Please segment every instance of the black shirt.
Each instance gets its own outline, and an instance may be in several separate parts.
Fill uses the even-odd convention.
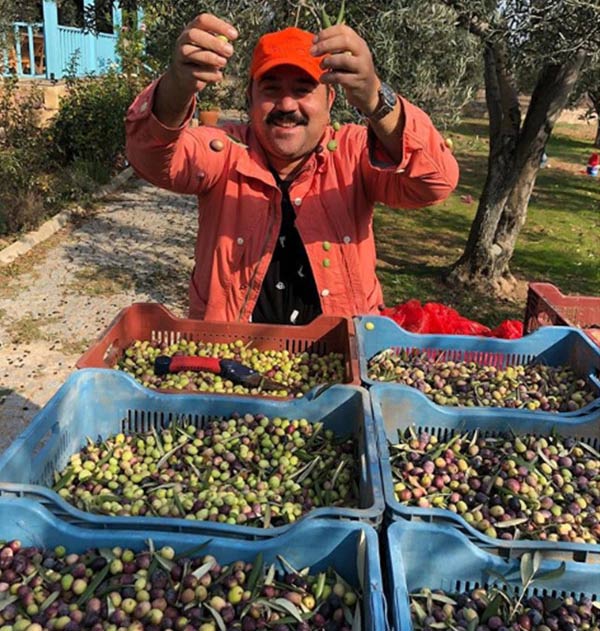
[[[257,302],[252,315],[252,321],[257,322],[281,324],[306,324],[322,313],[319,296],[313,274],[305,248],[295,224],[295,212],[289,196],[290,182],[282,181],[277,174],[273,173],[282,194],[282,218],[279,235],[270,265],[265,276]]]

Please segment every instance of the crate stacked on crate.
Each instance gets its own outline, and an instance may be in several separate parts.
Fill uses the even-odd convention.
[[[376,524],[384,511],[374,427],[366,390],[355,386],[332,386],[314,399],[307,397],[285,400],[215,395],[171,394],[148,390],[116,370],[89,369],[74,372],[29,426],[0,457],[1,493],[12,493],[14,489],[28,497],[45,498],[61,508],[61,516],[92,528],[170,528],[188,532],[209,530],[244,537],[272,537],[306,516],[357,519]],[[289,419],[300,420],[297,427],[288,423]],[[251,458],[247,452],[252,449],[259,458]],[[277,463],[267,460],[277,455]],[[322,461],[331,468],[321,469]]]
[[[530,333],[543,326],[554,325],[577,327],[581,328],[594,342],[600,346],[600,296],[568,295],[563,294],[557,287],[549,283],[529,283],[524,325],[526,333]]]
[[[379,430],[378,441],[386,507],[390,518],[396,520],[421,520],[450,525],[463,531],[481,546],[519,553],[533,548],[548,552],[559,552],[579,560],[600,558],[600,412],[587,421],[551,419],[531,411],[531,419],[513,421],[490,414],[484,410],[467,415],[461,409],[437,407],[417,392],[397,389],[391,383],[372,386],[370,390],[375,420]]]
[[[123,311],[78,363],[78,368],[0,458],[0,520],[4,506],[14,506],[14,517],[6,521],[5,539],[19,523],[40,547],[61,544],[80,552],[83,542],[95,548],[75,573],[77,593],[43,573],[49,591],[43,609],[52,608],[52,628],[102,628],[91,624],[102,606],[102,620],[121,605],[107,604],[108,578],[114,566],[130,568],[132,552],[120,558],[126,545],[137,551],[144,540],[153,539],[150,570],[171,571],[172,559],[158,558],[157,545],[186,549],[202,543],[224,568],[223,574],[203,564],[175,568],[169,584],[176,582],[175,604],[168,602],[170,616],[181,605],[174,628],[210,630],[275,628],[285,630],[366,628],[375,631],[386,628],[376,531],[385,510],[370,399],[360,383],[352,320],[322,316],[304,327],[214,323],[176,318],[160,305],[138,304]],[[242,392],[223,381],[159,383],[146,379],[158,353],[172,357],[191,355],[246,362],[248,366],[283,385],[276,393],[259,387]],[[146,611],[148,605],[129,607],[140,586],[144,603],[146,588],[138,575],[132,587],[119,569],[115,574],[126,583],[126,628],[166,628],[159,613]],[[16,619],[0,614],[0,622],[47,626],[48,618],[28,607],[30,596],[22,589],[15,600]],[[248,566],[241,573],[252,573],[252,589],[231,572],[231,560],[250,563],[259,558],[260,573]],[[93,610],[72,614],[63,605],[57,613],[51,602],[64,598],[77,610],[92,599]],[[198,584],[208,572],[218,587],[209,600]],[[48,568],[64,573],[62,562],[51,557]],[[81,583],[91,571],[100,571],[101,579]],[[295,388],[285,381],[285,372],[296,373]],[[195,619],[182,622],[192,607]],[[120,615],[109,623],[122,627]]]
[[[597,603],[600,592],[600,569],[597,565],[544,559],[538,553],[526,552],[519,558],[506,560],[476,545],[457,530],[444,528],[434,524],[397,523],[390,526],[387,532],[387,572],[389,579],[388,600],[391,606],[392,628],[403,631],[438,630],[510,630],[521,631],[554,629],[564,631],[597,630],[600,614]]]
[[[478,408],[485,407],[487,414],[515,421],[531,419],[531,411],[554,420],[556,412],[562,418],[584,419],[600,408],[600,349],[578,330],[570,327],[546,327],[517,340],[507,340],[457,335],[420,335],[407,332],[388,318],[375,316],[355,319],[361,379],[367,387],[379,383],[393,383],[397,388],[417,390],[437,405],[461,407],[465,415],[476,414]]]
[[[0,569],[4,587],[0,613],[2,629],[124,629],[149,631],[172,628],[184,631],[215,631],[223,629],[311,629],[314,619],[320,628],[380,630],[386,625],[377,537],[373,528],[356,521],[311,520],[280,536],[255,541],[225,537],[214,533],[205,535],[134,529],[123,531],[84,529],[57,519],[47,508],[30,499],[0,499]],[[329,605],[335,595],[337,608]]]
[[[418,335],[408,333],[386,318],[366,317],[356,319],[361,377],[369,392],[376,426],[386,508],[384,547],[389,579],[388,598],[392,611],[392,627],[405,631],[427,629],[520,629],[596,629],[599,612],[590,605],[597,598],[600,576],[600,352],[581,331],[571,328],[546,328],[520,340],[496,340],[466,336]],[[547,586],[554,599],[530,599]],[[571,616],[574,606],[586,612],[578,618]],[[557,559],[569,561],[564,568]]]

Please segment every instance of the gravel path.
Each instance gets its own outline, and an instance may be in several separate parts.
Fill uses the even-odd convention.
[[[62,230],[8,267],[0,268],[0,453],[19,434],[75,368],[75,362],[107,326],[121,309],[135,302],[161,302],[180,317],[186,313],[188,277],[192,268],[197,215],[195,199],[160,190],[133,178],[123,189],[102,200],[93,214]]]

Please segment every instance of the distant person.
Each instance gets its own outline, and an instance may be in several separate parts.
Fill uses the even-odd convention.
[[[595,177],[598,176],[600,168],[600,158],[598,153],[594,152],[591,155],[588,161],[587,167],[586,171],[588,175]]]
[[[152,183],[177,192],[199,196],[199,225],[190,290],[190,317],[214,320],[304,324],[320,314],[348,316],[378,312],[384,305],[381,287],[375,273],[376,253],[373,232],[373,209],[376,201],[397,208],[418,209],[445,200],[458,183],[458,164],[427,115],[378,78],[368,44],[348,25],[335,25],[314,34],[293,27],[262,36],[253,52],[248,86],[249,124],[228,124],[221,128],[188,126],[194,111],[194,94],[223,79],[223,71],[233,52],[238,30],[211,14],[201,14],[185,27],[177,41],[172,62],[165,74],[144,90],[133,103],[127,115],[127,156],[137,173]],[[342,87],[350,104],[363,113],[365,124],[332,125],[330,115],[337,85]]]

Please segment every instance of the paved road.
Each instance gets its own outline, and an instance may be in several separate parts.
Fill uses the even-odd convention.
[[[134,179],[121,190],[106,198],[92,215],[61,231],[20,259],[8,270],[0,268],[0,453],[21,432],[72,371],[78,358],[107,326],[121,309],[137,301],[162,302],[178,316],[184,315],[187,307],[187,284],[193,261],[193,248],[197,219],[195,199],[162,191]]]

